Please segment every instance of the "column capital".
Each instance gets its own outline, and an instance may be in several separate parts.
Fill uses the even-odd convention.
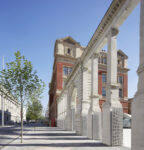
[[[92,58],[94,59],[99,57],[101,55],[98,53],[93,53],[91,57]]]
[[[99,95],[98,94],[94,94],[89,97],[91,98],[99,98]]]
[[[108,36],[110,33],[111,37],[117,36],[117,35],[119,32],[120,31],[116,28],[111,28],[109,33]]]
[[[107,83],[106,87],[109,89],[118,89],[119,87],[120,86],[116,83]]]
[[[84,72],[88,70],[88,67],[83,66],[82,69]]]

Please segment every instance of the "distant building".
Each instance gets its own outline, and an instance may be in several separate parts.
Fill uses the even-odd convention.
[[[62,90],[68,75],[72,72],[72,69],[78,58],[80,58],[84,50],[84,47],[83,47],[71,37],[67,37],[58,40],[57,39],[55,43],[54,54],[54,61],[52,77],[51,82],[49,85],[49,115],[50,125],[52,126],[56,126],[57,118],[57,99],[59,96]],[[129,70],[127,67],[127,61],[128,57],[127,56],[123,51],[119,50],[118,51],[118,74],[117,78],[119,86],[119,99],[123,106],[124,113],[128,113],[128,74],[127,74]],[[103,107],[101,107],[103,103],[106,99],[106,93],[107,73],[107,54],[103,49],[100,53],[99,60],[99,67],[98,84],[99,90],[98,90],[100,98],[99,103],[101,108]]]
[[[20,117],[20,113],[21,109],[20,104],[6,89],[2,86],[0,84],[0,126],[2,123],[2,109],[4,112],[4,124],[8,124],[19,123],[21,121]]]

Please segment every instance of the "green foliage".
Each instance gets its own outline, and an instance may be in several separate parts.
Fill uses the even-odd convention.
[[[11,62],[6,64],[6,69],[2,70],[0,76],[0,84],[4,86],[9,92],[19,100],[22,102],[27,99],[29,99],[29,98],[32,94],[34,92],[39,88],[42,87],[44,87],[44,83],[38,78],[37,73],[36,71],[33,71],[33,67],[30,61],[26,60],[26,59],[23,55],[22,57],[20,51],[17,51],[15,54],[15,60]]]
[[[7,68],[1,71],[0,78],[0,84],[5,87],[8,91],[20,101],[21,101],[21,141],[22,144],[23,134],[23,104],[26,99],[29,100],[34,95],[38,97],[40,97],[40,95],[44,87],[44,82],[38,78],[37,73],[36,71],[33,71],[33,67],[30,61],[26,60],[26,59],[23,55],[22,57],[20,51],[17,51],[15,54],[15,60],[11,62],[6,64]],[[32,106],[34,106],[34,110],[35,114],[34,115],[33,113],[33,118],[37,118],[36,117],[35,115],[40,115],[40,114],[42,110],[42,106],[40,102],[38,99],[34,99],[36,98],[32,99]],[[29,109],[33,109],[33,107],[29,107]],[[36,91],[40,91],[37,93],[36,95]]]
[[[32,100],[28,102],[27,114],[26,115],[27,120],[37,120],[41,119],[42,113],[42,106],[39,100],[37,99],[30,99]]]
[[[41,97],[42,99],[41,95],[44,89],[45,85],[43,84],[41,84],[34,92],[33,90],[33,94],[32,92],[29,98],[29,100],[27,104],[27,112],[26,116],[27,120],[41,120],[42,116],[42,106],[40,102]]]

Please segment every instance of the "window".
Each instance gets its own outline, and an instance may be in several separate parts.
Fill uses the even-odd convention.
[[[99,56],[98,61],[100,64],[101,62],[101,58]]]
[[[70,67],[64,66],[63,69],[63,74],[67,76],[69,74],[72,72],[72,67]]]
[[[73,56],[73,53],[72,49],[71,49],[67,47],[65,47],[65,54],[69,56]]]
[[[118,59],[118,66],[121,67],[122,67],[122,60]]]
[[[67,53],[70,55],[71,53],[71,51],[68,47]]]
[[[72,68],[70,66],[69,68],[69,73],[73,72],[72,71]]]
[[[68,67],[64,66],[63,69],[63,71],[64,75],[68,75]]]
[[[118,60],[118,64],[120,64],[120,60]]]
[[[122,84],[123,82],[123,77],[122,76],[118,76],[118,83]]]
[[[119,89],[119,97],[122,98],[123,96],[123,90],[121,89]]]
[[[106,96],[106,88],[104,87],[102,87],[102,96]]]
[[[106,83],[107,79],[105,78],[107,78],[105,73],[102,73],[102,82],[105,83]]]
[[[103,63],[106,64],[106,60],[107,61],[105,56],[103,59]]]

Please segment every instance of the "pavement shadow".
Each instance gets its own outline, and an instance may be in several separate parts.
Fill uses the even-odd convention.
[[[101,143],[91,143],[87,142],[85,143],[57,143],[43,144],[10,144],[7,146],[12,147],[38,147],[36,146],[43,147],[107,147],[107,146]],[[5,144],[1,144],[0,146],[5,146]]]
[[[75,133],[28,133],[24,136],[77,136],[77,134]]]
[[[74,138],[72,137],[68,138],[70,137],[65,138],[61,137],[62,138],[22,138],[25,140],[47,140],[45,141],[50,140],[67,140],[65,141],[72,140],[90,140],[87,138],[82,138],[84,137],[80,138]]]

